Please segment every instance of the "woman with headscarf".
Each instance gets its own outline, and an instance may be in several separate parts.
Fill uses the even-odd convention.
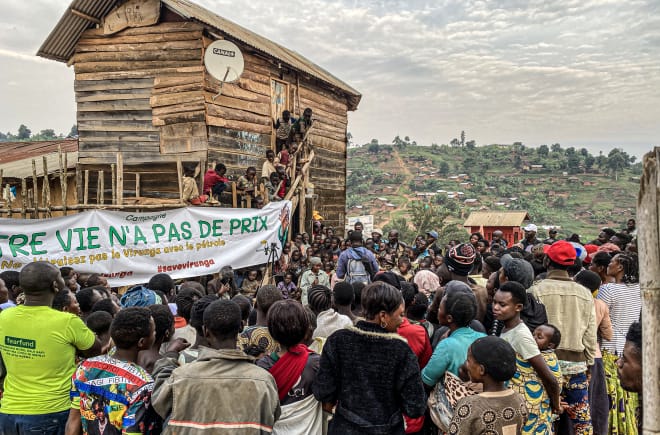
[[[362,302],[365,320],[357,323],[356,327],[339,330],[329,337],[324,347],[317,379],[313,387],[315,397],[322,402],[325,410],[330,411],[336,406],[335,413],[329,427],[329,434],[349,435],[354,434],[384,434],[401,435],[405,434],[403,413],[412,418],[417,418],[423,415],[426,409],[425,397],[417,359],[404,339],[395,332],[402,321],[404,305],[400,290],[383,282],[374,282],[363,289]]]

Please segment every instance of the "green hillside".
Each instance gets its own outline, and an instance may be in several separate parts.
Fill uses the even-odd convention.
[[[595,238],[600,227],[609,226],[618,229],[624,227],[627,219],[635,215],[641,165],[621,149],[614,149],[607,155],[592,156],[586,149],[564,148],[557,144],[532,148],[520,144],[477,146],[470,140],[463,147],[457,140],[451,145],[420,146],[398,137],[390,144],[380,144],[375,140],[363,146],[350,148],[348,154],[347,199],[347,217],[373,213],[376,227],[383,228],[408,226],[411,235],[429,225],[420,222],[419,210],[430,208],[440,218],[432,226],[444,225],[456,229],[473,210],[527,210],[532,222],[540,226],[560,226],[560,237],[576,233],[585,241]]]

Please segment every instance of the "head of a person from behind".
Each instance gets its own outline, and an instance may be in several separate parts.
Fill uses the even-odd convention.
[[[80,307],[76,299],[76,295],[67,289],[63,289],[58,292],[53,299],[52,308],[59,311],[68,312],[76,316],[80,314]]]
[[[156,332],[155,335],[155,346],[156,344],[158,349],[162,343],[169,341],[174,333],[174,317],[169,307],[162,305],[152,305],[148,307],[151,312],[155,325]]]
[[[98,311],[104,311],[108,313],[113,317],[118,313],[121,308],[113,299],[109,298],[107,299],[103,299],[99,300],[92,306],[91,313]]]
[[[204,312],[209,305],[220,298],[216,295],[205,295],[194,303],[192,307],[191,312],[189,324],[194,328],[199,336],[204,336],[203,327],[203,318]]]
[[[553,350],[557,349],[561,341],[561,333],[559,329],[554,325],[550,324],[544,324],[536,327],[533,333],[533,336],[538,346],[540,351]]]
[[[165,294],[168,301],[175,301],[175,285],[172,279],[169,274],[164,273],[160,273],[151,277],[147,285],[147,288],[153,291],[159,291]]]
[[[238,304],[241,310],[241,316],[244,328],[247,325],[248,319],[253,307],[250,299],[244,295],[240,294],[236,294],[231,300]]]
[[[410,305],[406,310],[406,314],[409,319],[416,321],[421,321],[425,318],[428,308],[429,304],[429,300],[425,294],[420,292],[415,294],[412,301]]]
[[[306,121],[310,121],[313,113],[311,108],[305,108],[303,112],[303,117]]]
[[[189,324],[193,304],[204,296],[203,287],[199,282],[195,287],[193,284],[187,285],[184,283],[178,292],[175,298],[175,302],[177,306],[177,315],[183,317]]]
[[[527,300],[527,296],[526,289],[519,283],[512,280],[501,285],[493,297],[493,302],[492,307],[494,318],[497,320],[505,322],[520,316],[521,313]]]
[[[110,337],[110,327],[114,318],[108,313],[104,311],[98,311],[90,314],[85,321],[87,327],[99,337],[103,343],[106,343]]]
[[[110,329],[110,335],[115,345],[118,350],[135,350],[139,351],[149,349],[154,343],[156,334],[155,323],[149,309],[144,307],[130,307],[122,310],[116,315],[112,322]]]
[[[21,291],[19,282],[20,278],[20,272],[11,270],[13,271],[5,271],[0,274],[0,279],[2,279],[8,291],[8,299],[15,302],[16,298]]]
[[[510,281],[514,281],[522,284],[525,289],[528,289],[533,284],[534,278],[534,271],[532,265],[527,261],[521,258],[514,258],[509,254],[504,254],[500,259],[501,266],[499,278],[500,284]]]
[[[577,254],[574,246],[569,241],[560,240],[544,248],[546,256],[544,262],[544,264],[548,270],[554,269],[563,270],[567,270],[569,267],[574,265]]]
[[[258,314],[263,317],[263,322],[257,322],[265,326],[266,326],[267,313],[271,306],[276,302],[283,299],[282,293],[276,286],[272,285],[266,285],[261,287],[257,290],[256,299],[256,303],[255,303]]]
[[[401,289],[400,289],[404,303],[405,312],[407,312],[410,307],[413,303],[415,295],[419,292],[418,288],[415,284],[408,282],[400,282]]]
[[[313,285],[308,291],[308,305],[317,316],[322,312],[332,309],[332,291],[327,287],[323,285]]]
[[[476,339],[468,349],[466,367],[471,381],[477,383],[483,383],[487,382],[492,384],[508,382],[515,374],[517,369],[516,364],[516,353],[510,344],[501,338],[493,336],[489,336]]]
[[[310,326],[309,317],[302,305],[296,301],[289,299],[276,302],[272,305],[268,313],[268,329],[271,336],[284,348],[288,349],[302,342],[305,338],[308,332]]]
[[[109,284],[107,278],[99,274],[93,273],[95,274],[90,275],[86,282],[86,287],[102,286],[106,288],[109,288]]]
[[[351,232],[349,239],[352,248],[357,248],[363,246],[362,230],[356,230]]]
[[[627,391],[642,393],[643,388],[642,385],[642,331],[641,323],[635,322],[630,325],[626,336],[626,340],[622,355],[617,361],[617,373],[622,388]]]
[[[354,290],[352,284],[343,281],[338,283],[333,287],[334,302],[335,306],[348,307],[350,308],[353,303],[355,299],[355,295]]]
[[[58,268],[49,262],[38,261],[29,263],[21,269],[19,276],[19,284],[25,295],[25,305],[44,306],[51,306],[56,293],[63,289],[65,285],[64,281]]]
[[[389,332],[396,332],[398,328],[403,320],[404,306],[403,298],[400,291],[395,287],[384,282],[378,281],[368,285],[363,289],[361,297],[362,307],[365,318],[368,321],[374,323]]]
[[[601,280],[600,276],[596,273],[590,270],[582,270],[574,277],[574,281],[579,284],[586,288],[595,295],[597,292],[601,284]]]
[[[438,273],[441,279],[441,284],[448,282],[456,276],[463,277],[465,278],[471,272],[476,256],[476,249],[469,243],[464,243],[451,247],[446,251],[443,265],[440,266]]]
[[[216,300],[209,305],[204,311],[203,316],[203,327],[204,335],[212,348],[219,349],[235,349],[237,337],[242,328],[241,309],[236,302],[229,300]]]
[[[88,287],[80,289],[76,294],[77,299],[79,304],[81,313],[83,317],[90,313],[94,305],[101,300],[106,299],[104,291],[100,287]]]
[[[439,324],[446,326],[453,330],[463,327],[467,327],[471,321],[475,319],[477,311],[477,305],[476,298],[471,290],[468,292],[460,290],[445,292],[438,308],[438,320]]]

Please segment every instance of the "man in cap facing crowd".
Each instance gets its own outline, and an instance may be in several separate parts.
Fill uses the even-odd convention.
[[[565,433],[568,426],[572,425],[575,434],[591,434],[591,418],[588,397],[588,386],[587,371],[589,366],[593,365],[597,342],[596,333],[597,329],[595,309],[592,296],[589,290],[573,281],[567,273],[567,268],[574,264],[577,256],[574,246],[569,242],[561,240],[551,245],[545,245],[547,274],[546,278],[534,285],[530,290],[533,295],[545,305],[549,323],[557,326],[562,335],[561,342],[556,351],[565,380],[561,398],[569,404],[569,409],[561,417],[559,433]]]
[[[535,224],[528,224],[523,228],[525,235],[524,239],[519,242],[519,245],[527,252],[531,252],[533,246],[541,242],[536,238],[536,236],[538,229]]]

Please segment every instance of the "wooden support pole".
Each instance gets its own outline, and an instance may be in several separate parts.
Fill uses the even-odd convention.
[[[60,145],[58,147],[59,174],[61,193],[62,206],[65,207],[66,203],[66,191],[65,187],[66,183],[66,179],[64,173],[64,163],[62,150]],[[63,211],[63,214],[66,215],[66,207]]]
[[[204,185],[204,176],[206,172],[206,161],[204,158],[200,158],[199,165],[198,167],[200,172],[199,171],[199,176],[198,189],[200,193],[201,194],[205,194],[204,189],[203,191]],[[209,192],[209,196],[212,198],[213,195],[212,192]]]
[[[45,214],[45,218],[51,217],[51,210],[50,185],[48,169],[46,156],[42,156],[42,162],[44,177],[43,189],[44,193],[44,204],[46,209]]]
[[[643,173],[641,179],[637,210],[639,266],[640,284],[642,295],[642,327],[643,349],[642,353],[643,383],[643,435],[660,435],[660,373],[660,336],[657,326],[657,320],[660,316],[660,156],[660,147],[656,147],[654,151],[645,155],[643,161]]]
[[[111,164],[111,184],[112,196],[112,200],[111,204],[117,204],[116,185],[117,185],[116,174],[116,166],[115,164]]]
[[[27,186],[26,179],[22,177],[21,184],[21,218],[24,219],[26,218],[27,200]]]
[[[184,202],[183,199],[183,181],[182,183],[183,171],[182,164],[180,155],[177,155],[177,177],[178,181],[179,197],[179,201]]]
[[[35,207],[39,207],[39,180],[37,177],[37,164],[36,160],[32,159],[32,193]],[[35,210],[34,217],[35,219],[39,219],[39,214]]]
[[[135,196],[136,198],[140,197],[140,173],[136,173],[135,176]]]
[[[83,200],[83,204],[88,204],[89,194],[89,170],[85,170],[84,173],[84,183]]]
[[[123,204],[123,196],[124,174],[123,159],[123,155],[120,151],[118,154],[117,152],[116,171],[116,203],[120,205]]]
[[[104,172],[105,171],[102,170],[98,171],[98,180],[97,199],[97,203],[100,204],[104,204],[104,189],[105,191],[104,182]]]
[[[232,206],[233,208],[237,208],[237,201],[238,203],[237,192],[236,183],[234,182],[231,183],[232,202]]]

